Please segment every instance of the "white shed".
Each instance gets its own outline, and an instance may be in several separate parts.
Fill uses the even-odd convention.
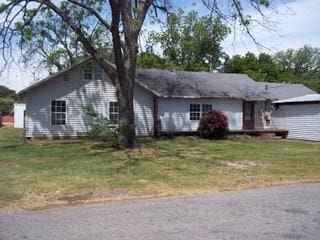
[[[26,104],[24,103],[15,103],[14,106],[14,128],[24,128],[24,115],[26,108]]]
[[[274,102],[275,107],[276,109],[273,116],[274,123],[277,127],[286,129],[289,131],[288,138],[294,139],[311,140],[316,141],[320,141],[320,94],[312,94],[299,97],[286,99]]]

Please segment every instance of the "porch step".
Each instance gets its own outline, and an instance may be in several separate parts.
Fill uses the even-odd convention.
[[[280,129],[264,129],[262,130],[233,130],[228,133],[231,134],[245,135],[254,136],[259,136],[266,137],[279,136],[283,138],[287,138],[288,132],[289,132],[288,130]]]

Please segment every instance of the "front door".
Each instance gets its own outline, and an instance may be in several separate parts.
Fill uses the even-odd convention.
[[[254,102],[244,102],[243,105],[243,126],[244,130],[247,130],[254,129],[254,118],[255,114],[254,107]]]

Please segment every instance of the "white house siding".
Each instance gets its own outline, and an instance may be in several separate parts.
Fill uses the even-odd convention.
[[[94,80],[90,81],[82,79],[82,71],[80,66],[71,69],[68,73],[69,77],[69,81],[64,81],[64,75],[60,75],[29,91],[26,96],[26,137],[33,137],[68,136],[78,136],[88,132],[90,126],[93,120],[93,118],[85,113],[84,106],[91,106],[97,112],[104,116],[108,116],[109,102],[116,101],[116,93],[115,88],[105,74],[103,78],[106,80]],[[149,135],[154,127],[149,124],[153,123],[152,114],[150,118],[150,112],[152,113],[153,100],[147,92],[140,89],[135,95],[134,106],[136,110],[137,130],[137,135]],[[51,100],[66,100],[67,106],[67,110],[66,125],[51,125]],[[138,115],[143,113],[143,116]]]
[[[24,128],[24,113],[26,109],[26,105],[23,103],[15,103],[14,106],[14,128]]]
[[[229,125],[229,130],[241,130],[243,125],[242,106],[242,100],[238,99],[214,98],[210,98],[208,99],[159,99],[159,115],[161,123],[161,131],[174,132],[186,132],[197,131],[199,124],[199,120],[190,120],[189,117],[190,104],[212,104],[213,109],[223,111],[228,119]]]
[[[279,128],[283,128],[289,130],[288,138],[295,139],[312,140],[316,141],[320,141],[320,104],[297,104],[293,105],[280,105],[278,109],[273,114],[274,125]]]
[[[154,126],[153,113],[153,95],[146,90],[141,87],[137,86],[135,86],[134,93],[134,104],[135,118],[136,132],[138,136],[149,136],[153,135]]]

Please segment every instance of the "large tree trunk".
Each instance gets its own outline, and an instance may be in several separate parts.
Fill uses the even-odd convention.
[[[120,26],[121,12],[121,7],[125,7],[119,1],[110,1],[112,12],[112,37],[114,49],[115,62],[117,69],[117,78],[116,85],[119,109],[118,134],[118,144],[120,148],[131,148],[135,146],[136,140],[135,130],[134,111],[133,100],[134,86],[137,52],[137,37],[139,32],[135,32],[134,25],[129,24],[129,26],[124,24],[125,47],[123,47],[123,43],[121,39],[119,30]],[[121,18],[124,18],[123,14]]]
[[[120,148],[131,148],[135,146],[136,142],[135,125],[134,102],[134,89],[136,62],[137,50],[133,47],[131,51],[128,51],[128,55],[125,61],[121,60],[122,64],[119,65],[124,67],[122,70],[118,71],[119,84],[117,86],[117,93],[119,108],[118,139],[118,143]]]
[[[122,89],[122,91],[118,91],[117,98],[118,96],[119,115],[118,128],[118,144],[120,148],[130,148],[134,147],[136,142],[135,127],[134,115],[133,94],[133,87],[131,88]],[[133,83],[132,79],[125,79],[128,81]]]

